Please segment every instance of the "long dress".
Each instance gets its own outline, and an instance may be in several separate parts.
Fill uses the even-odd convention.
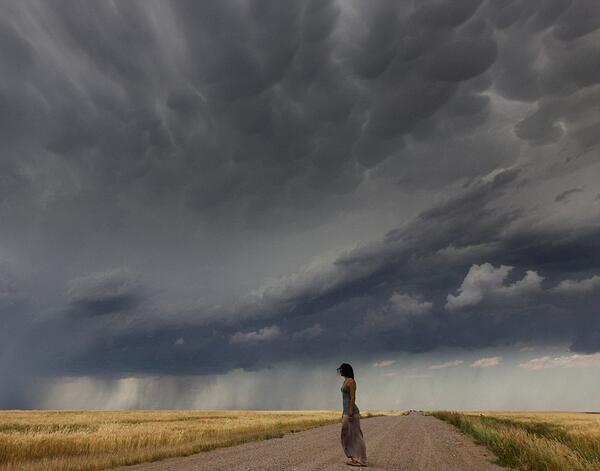
[[[341,434],[341,442],[344,452],[347,457],[355,460],[364,465],[367,465],[366,446],[360,424],[360,412],[358,406],[354,403],[353,416],[353,420],[349,421],[350,390],[348,385],[344,382],[341,388],[343,404],[343,410]]]

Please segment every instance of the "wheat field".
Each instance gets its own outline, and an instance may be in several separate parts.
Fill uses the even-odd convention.
[[[494,451],[498,457],[500,464],[528,471],[600,471],[600,414],[581,412],[459,412],[438,411],[431,414],[454,425]]]
[[[316,426],[339,421],[341,416],[340,411],[178,411],[0,411],[0,471],[71,471],[98,470],[170,457],[187,455],[220,447],[281,436],[286,433],[300,431]],[[364,416],[380,415],[384,413],[368,414]]]

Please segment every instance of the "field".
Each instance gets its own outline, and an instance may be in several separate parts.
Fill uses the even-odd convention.
[[[167,457],[187,455],[220,447],[281,436],[286,433],[299,431],[320,425],[339,421],[341,413],[336,411],[99,411],[0,411],[0,471],[52,471],[99,470],[117,466],[155,460]]]
[[[464,432],[474,437],[476,441],[485,445],[497,454],[500,464],[527,471],[587,471],[600,470],[600,415],[591,413],[545,412],[454,412],[438,411],[431,414],[454,425]]]

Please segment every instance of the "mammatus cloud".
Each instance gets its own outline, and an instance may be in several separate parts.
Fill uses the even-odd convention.
[[[0,403],[18,405],[34,375],[202,375],[269,366],[275,361],[335,362],[350,344],[357,359],[389,358],[397,353],[419,354],[445,348],[486,349],[509,345],[569,345],[573,352],[591,354],[600,351],[597,277],[600,272],[600,208],[598,194],[600,4],[595,0],[494,1],[488,0],[357,1],[176,1],[134,0],[124,3],[51,4],[35,0],[0,4],[0,152],[0,303],[1,375],[24,378],[0,387]]]
[[[594,354],[577,354],[554,357],[546,356],[529,360],[518,365],[527,370],[540,370],[552,368],[575,368],[600,367],[600,353]]]
[[[447,298],[446,309],[450,310],[454,310],[478,304],[487,298],[513,298],[526,295],[540,291],[543,278],[539,274],[532,270],[528,270],[523,278],[509,285],[504,284],[505,280],[514,267],[502,265],[496,268],[488,262],[480,265],[472,265],[458,290],[459,294],[455,295],[449,294]]]
[[[452,360],[454,361],[443,362],[445,363],[434,364],[428,367],[431,369],[442,369],[456,367],[461,365],[464,364],[464,360]]]
[[[485,357],[477,360],[470,364],[470,368],[489,368],[494,367],[500,364],[503,360],[503,358],[499,356],[495,356],[493,357]]]

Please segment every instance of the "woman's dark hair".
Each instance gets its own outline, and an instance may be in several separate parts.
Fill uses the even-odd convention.
[[[338,367],[337,371],[343,376],[347,378],[351,378],[354,379],[354,374],[353,369],[351,365],[347,363],[343,363]]]

